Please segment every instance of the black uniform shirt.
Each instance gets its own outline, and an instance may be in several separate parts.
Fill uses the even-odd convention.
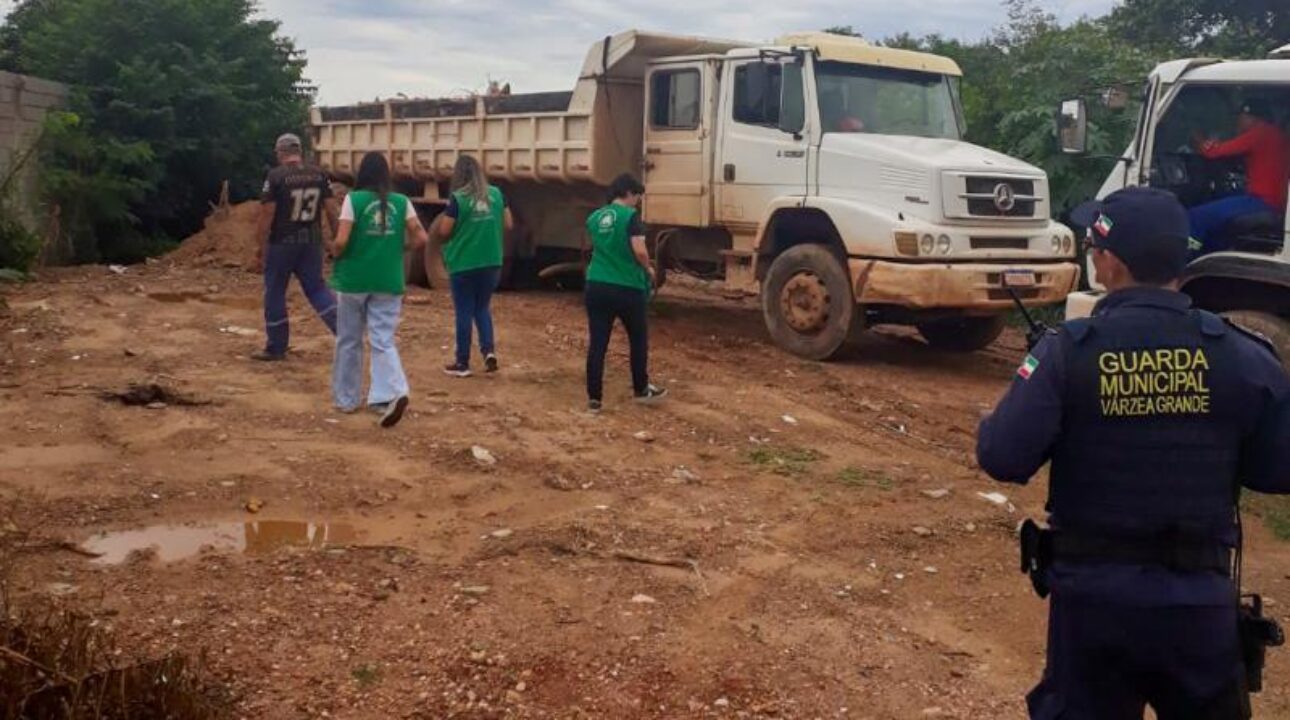
[[[321,242],[320,220],[326,200],[332,197],[329,179],[324,171],[314,166],[298,164],[280,166],[273,169],[266,179],[261,198],[262,203],[273,203],[275,208],[269,243],[303,244]]]

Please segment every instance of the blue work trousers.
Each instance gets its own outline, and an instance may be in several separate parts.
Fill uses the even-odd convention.
[[[408,394],[409,387],[395,342],[395,337],[401,314],[403,295],[371,293],[340,293],[339,297],[338,329],[333,368],[332,386],[334,402],[338,409],[348,412],[359,408],[362,403],[362,381],[364,334],[370,346],[370,384],[367,396],[367,405],[384,405]]]
[[[479,268],[450,275],[450,284],[455,313],[456,347],[455,362],[462,367],[469,367],[473,327],[478,329],[481,354],[486,356],[495,352],[494,329],[490,306],[492,296],[498,285],[500,277],[500,268]]]
[[[336,334],[336,299],[323,277],[322,245],[315,243],[278,243],[268,245],[264,268],[264,311],[267,341],[266,352],[272,355],[284,355],[288,348],[290,331],[286,297],[286,292],[292,275],[296,277],[309,302],[332,334]]]
[[[1192,237],[1201,243],[1201,247],[1197,254],[1202,255],[1227,249],[1219,232],[1230,222],[1241,216],[1275,211],[1262,200],[1251,195],[1235,195],[1193,207],[1189,211]]]

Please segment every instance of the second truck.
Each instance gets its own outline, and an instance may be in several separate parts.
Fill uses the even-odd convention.
[[[875,324],[913,325],[933,347],[969,352],[990,344],[1001,332],[1015,292],[1027,306],[1058,303],[1075,287],[1079,274],[1072,232],[1051,220],[1047,177],[1034,166],[965,142],[956,63],[945,57],[870,45],[862,40],[820,33],[789,35],[767,45],[630,31],[607,38],[591,47],[573,92],[489,96],[440,100],[399,100],[313,110],[314,145],[321,164],[341,182],[350,181],[364,152],[383,152],[429,220],[443,208],[454,163],[459,154],[473,154],[504,193],[519,222],[507,240],[507,273],[576,263],[583,245],[583,221],[604,199],[604,187],[622,171],[642,174],[646,190],[643,213],[660,270],[685,270],[760,296],[766,327],[778,346],[807,359],[833,357],[853,333]],[[410,269],[433,280],[443,271],[434,247]]]

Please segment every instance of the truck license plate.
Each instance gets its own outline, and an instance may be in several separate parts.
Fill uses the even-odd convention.
[[[1004,288],[1030,288],[1035,287],[1037,283],[1034,271],[1028,270],[1005,270],[1002,276],[1002,283]]]

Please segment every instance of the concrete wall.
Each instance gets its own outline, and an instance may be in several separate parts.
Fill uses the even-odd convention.
[[[9,176],[11,168],[27,154],[38,135],[47,111],[61,105],[67,94],[67,88],[59,83],[0,71],[0,181]],[[38,169],[33,157],[23,167],[17,180],[16,191],[11,204],[31,229],[42,234],[48,233],[50,211],[40,207],[38,200]]]

